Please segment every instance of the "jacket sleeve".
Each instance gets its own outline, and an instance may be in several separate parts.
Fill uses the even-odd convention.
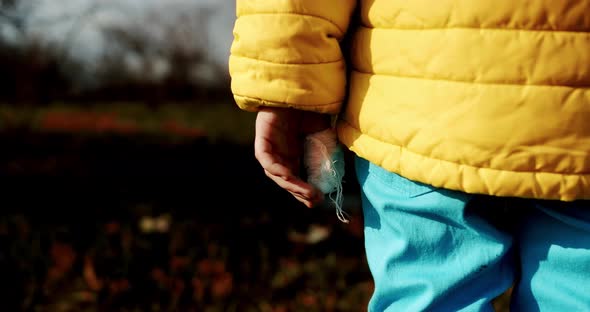
[[[288,107],[316,112],[333,114],[338,113],[346,93],[346,66],[339,42],[344,38],[354,9],[356,5],[356,0],[237,0],[235,22],[229,64],[231,83],[231,90],[236,102],[240,108],[249,111],[256,111],[262,106]]]

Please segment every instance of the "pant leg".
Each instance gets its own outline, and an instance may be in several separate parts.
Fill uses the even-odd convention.
[[[365,243],[367,259],[376,286],[369,304],[369,311],[493,311],[491,301],[511,286],[513,281],[512,259],[509,255],[512,241],[511,236],[501,232],[471,210],[476,208],[468,205],[474,196],[463,193],[439,189],[411,181],[383,169],[361,158],[356,158],[356,169],[361,189],[365,228]]]
[[[567,202],[547,201],[537,201],[536,209],[531,210],[516,237],[520,254],[521,270],[521,276],[515,287],[512,297],[512,311],[590,311],[590,201]]]

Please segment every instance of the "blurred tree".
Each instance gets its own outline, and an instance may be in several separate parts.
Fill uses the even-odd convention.
[[[0,5],[0,68],[3,72],[1,98],[19,102],[46,102],[57,97],[89,95],[93,97],[104,97],[148,99],[154,103],[169,97],[180,97],[189,98],[227,91],[229,83],[226,62],[231,41],[231,23],[234,13],[233,1],[192,0],[65,0],[57,2],[50,0],[1,0]]]

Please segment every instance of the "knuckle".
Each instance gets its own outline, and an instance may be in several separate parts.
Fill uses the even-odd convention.
[[[262,157],[263,153],[259,151],[255,151],[254,153],[255,159],[259,161],[260,162],[263,157],[263,155]]]

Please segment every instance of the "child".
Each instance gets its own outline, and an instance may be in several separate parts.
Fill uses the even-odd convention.
[[[237,17],[229,62],[234,98],[241,109],[257,112],[255,153],[267,176],[310,208],[322,200],[324,195],[299,176],[303,137],[331,126],[329,117],[338,115],[337,129],[339,141],[357,155],[355,169],[362,190],[366,251],[375,286],[368,311],[493,311],[491,301],[513,285],[512,308],[525,311],[590,311],[590,203],[590,71],[590,0],[538,0],[526,1],[492,0],[398,1],[390,0],[237,0]],[[350,35],[350,45],[340,44]]]

